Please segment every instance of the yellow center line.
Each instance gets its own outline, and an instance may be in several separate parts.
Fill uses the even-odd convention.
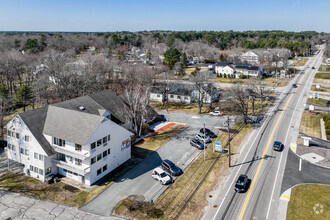
[[[274,135],[276,129],[283,114],[290,101],[294,94],[295,93],[292,93],[284,107],[279,117],[271,134],[268,141],[265,149],[262,156],[260,161],[255,175],[252,181],[252,183],[250,187],[250,189],[246,197],[241,211],[238,219],[241,220],[242,220],[244,214],[248,203],[252,192],[256,181],[261,168],[263,162],[267,151],[271,142],[272,138]],[[301,79],[300,78],[299,85],[304,78],[307,73],[305,73]],[[315,59],[314,62],[315,64]]]
[[[282,195],[282,197],[290,199],[290,197],[288,196]]]

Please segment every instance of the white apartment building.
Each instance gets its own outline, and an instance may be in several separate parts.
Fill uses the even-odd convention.
[[[121,126],[124,122],[119,110],[123,106],[123,102],[110,89],[102,92],[70,100],[41,108],[18,114],[7,124],[8,158],[24,164],[24,172],[28,175],[43,181],[48,177],[55,174],[59,174],[73,179],[87,185],[91,185],[104,176],[131,158],[131,137],[133,133]]]

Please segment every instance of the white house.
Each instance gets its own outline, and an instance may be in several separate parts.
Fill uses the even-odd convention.
[[[112,113],[114,109],[119,110],[123,104],[120,98],[115,95],[110,89],[102,92],[70,100],[41,108],[18,114],[7,124],[8,158],[24,164],[24,172],[28,175],[38,179],[44,181],[50,176],[56,174],[60,174],[80,182],[87,185],[91,185],[104,176],[131,158],[131,139],[132,133],[120,125],[122,117],[118,112]]]
[[[166,93],[164,92],[165,87],[152,87],[151,91],[150,92],[150,97],[149,99],[153,101],[160,101],[158,102],[165,101],[167,98],[169,102],[171,102],[184,103],[189,104],[193,102],[196,102],[198,98],[198,93],[199,93],[193,85],[189,84],[170,84]],[[202,88],[203,98],[203,102],[206,103],[210,103],[214,101],[219,99],[219,94],[220,96],[219,90],[209,83],[207,86],[203,86]]]
[[[246,62],[248,63],[255,64],[259,62],[259,58],[258,54],[250,50],[251,51],[248,51],[244,53],[240,56],[242,62]]]
[[[229,63],[221,63],[217,63],[215,67],[215,71],[217,74],[217,76],[224,75],[224,74],[232,76],[235,72],[235,69],[229,65],[231,64]],[[226,65],[224,66],[223,64],[224,64]]]

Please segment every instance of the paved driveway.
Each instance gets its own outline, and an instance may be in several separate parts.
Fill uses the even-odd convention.
[[[178,165],[183,170],[194,160],[201,151],[198,150],[190,146],[189,141],[203,126],[204,120],[207,128],[213,129],[216,126],[222,126],[223,124],[224,118],[205,116],[182,114],[184,113],[173,113],[159,112],[159,114],[164,114],[168,121],[186,123],[190,126],[187,129],[168,142],[120,178],[99,195],[93,200],[81,208],[81,210],[106,216],[110,216],[112,212],[118,203],[130,195],[143,195],[147,201],[153,200],[154,201],[163,193],[167,186],[163,186],[159,182],[152,179],[151,174],[152,169],[159,166],[162,159],[169,159]]]

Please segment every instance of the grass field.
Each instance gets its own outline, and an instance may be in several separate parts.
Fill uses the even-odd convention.
[[[310,219],[326,220],[330,219],[330,209],[328,204],[327,204],[330,200],[330,186],[325,185],[308,184],[304,185],[298,185],[292,189],[286,218],[288,220],[297,220],[295,219],[304,220],[312,220]]]
[[[326,67],[326,71],[329,72],[330,72],[330,65],[321,65],[318,70],[321,71],[323,71],[323,67]]]
[[[180,103],[169,103],[168,107],[168,111],[180,112],[184,113],[193,114],[198,114],[198,107],[197,103],[188,104]],[[162,106],[162,102],[150,102],[150,105],[156,110],[166,110],[166,105],[164,106]],[[211,111],[209,107],[207,106],[203,106],[202,110],[202,114],[207,114]],[[215,107],[215,104],[214,105]]]
[[[319,99],[317,100],[312,98],[308,98],[307,101],[308,104],[318,105],[322,106],[326,106],[326,104],[328,100],[324,99]]]
[[[308,111],[304,111],[304,113],[303,113],[300,125],[300,132],[313,137],[320,138],[321,138],[321,129],[320,124],[321,114],[317,113],[317,115],[313,115],[308,113]]]
[[[304,66],[306,63],[308,59],[304,58],[299,58],[295,64],[295,66]]]
[[[322,87],[321,85],[320,89],[316,89],[316,87],[314,84],[311,88],[312,91],[329,92],[330,92],[330,88],[328,87]]]
[[[328,73],[317,73],[315,74],[315,78],[324,79],[330,79],[330,72]]]
[[[200,154],[198,158],[193,162],[189,166],[182,175],[178,177],[174,183],[168,188],[154,204],[154,208],[162,211],[162,219],[174,219],[183,207],[186,201],[191,200],[182,212],[180,219],[197,219],[200,212],[207,204],[205,196],[206,193],[214,189],[219,180],[219,173],[223,174],[228,173],[228,159],[227,155],[223,155],[218,159],[219,154],[213,152],[212,145],[211,143],[206,151],[206,161],[203,160],[203,154]],[[249,126],[235,125],[232,130],[236,133],[231,142],[232,150],[232,154],[237,154],[239,151],[239,145],[253,128]],[[139,211],[129,211],[121,202],[115,210],[115,214],[124,215],[127,217],[137,219],[147,219],[151,217]],[[226,131],[220,131],[218,139],[225,146],[227,142],[227,138]],[[207,174],[213,164],[214,166],[210,173],[207,176]],[[197,188],[199,184],[201,184],[199,188]]]

